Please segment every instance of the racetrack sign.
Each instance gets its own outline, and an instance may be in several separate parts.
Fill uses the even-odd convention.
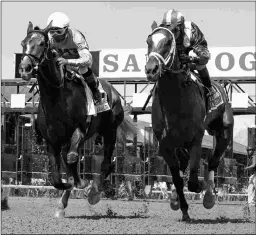
[[[210,47],[209,49],[211,57],[207,65],[209,71],[212,78],[231,78],[242,78],[242,77],[254,79],[255,81],[256,71],[256,56],[255,47]],[[141,49],[109,49],[100,51],[99,62],[99,77],[104,78],[115,80],[146,80],[145,71],[145,66],[147,59],[147,51],[146,47]]]

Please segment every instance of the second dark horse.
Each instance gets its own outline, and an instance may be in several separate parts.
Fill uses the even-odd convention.
[[[184,221],[190,220],[188,213],[188,205],[185,198],[183,190],[184,185],[183,178],[184,172],[190,163],[190,171],[188,183],[188,190],[196,193],[200,193],[204,189],[203,182],[199,182],[198,173],[201,156],[201,145],[205,130],[216,138],[216,144],[213,155],[208,158],[208,174],[206,175],[207,189],[205,194],[203,203],[205,208],[209,209],[213,207],[215,202],[214,187],[214,171],[217,170],[220,160],[232,138],[233,124],[234,123],[232,110],[227,98],[224,90],[219,83],[213,82],[216,92],[216,98],[218,102],[214,110],[208,113],[206,108],[205,93],[204,88],[198,79],[192,79],[192,74],[187,70],[182,69],[178,54],[174,35],[169,29],[162,27],[157,27],[155,22],[152,26],[153,32],[149,35],[147,40],[148,46],[148,59],[145,70],[148,80],[156,82],[156,88],[153,96],[152,113],[152,126],[157,138],[159,142],[159,153],[166,161],[170,169],[176,190],[171,197],[171,206],[173,210],[181,209]]]

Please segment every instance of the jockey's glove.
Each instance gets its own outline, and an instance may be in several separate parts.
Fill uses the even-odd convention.
[[[188,63],[187,66],[187,68],[190,68],[192,70],[197,70],[197,64],[193,63]]]
[[[195,63],[199,62],[199,58],[198,57],[190,56],[189,56],[185,54],[181,54],[180,57],[180,59],[181,63],[186,64],[191,63]]]

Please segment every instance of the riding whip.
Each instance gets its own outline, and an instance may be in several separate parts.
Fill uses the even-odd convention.
[[[151,90],[149,95],[143,107],[142,106],[142,110],[143,112],[146,108],[149,102],[149,101],[151,98],[156,87],[156,83],[155,82],[153,89]]]

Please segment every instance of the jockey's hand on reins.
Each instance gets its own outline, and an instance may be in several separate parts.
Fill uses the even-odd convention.
[[[63,66],[68,64],[68,60],[62,57],[58,58],[57,61],[59,66],[63,65]]]
[[[190,56],[187,55],[183,53],[182,55],[181,53],[179,60],[180,58],[180,62],[183,64],[186,64],[191,62],[191,60]]]

